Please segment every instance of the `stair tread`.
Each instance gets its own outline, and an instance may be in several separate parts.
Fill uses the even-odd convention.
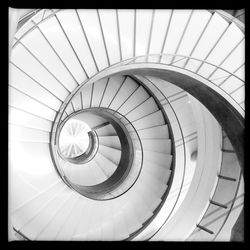
[[[142,86],[140,86],[135,92],[122,106],[118,111],[122,114],[125,114],[147,99],[149,96],[148,94]]]
[[[94,184],[100,183],[106,180],[108,178],[107,177],[104,173],[99,167],[99,166],[95,160],[96,159],[92,159],[91,161],[85,164],[80,165],[76,165],[72,164],[72,166],[70,170],[71,174],[71,175],[68,174],[70,181],[76,184],[87,186],[96,185]]]
[[[9,124],[14,124],[24,126],[28,126],[26,127],[38,129],[49,132],[51,131],[52,123],[52,121],[49,121],[38,117],[17,109],[10,106],[9,107]]]
[[[66,185],[65,187],[60,193],[56,195],[56,197],[47,204],[32,220],[21,229],[25,234],[29,235],[29,239],[33,239],[40,234],[38,233],[41,232],[46,225],[52,220],[55,215],[55,211],[58,211],[67,199],[71,193],[71,190],[67,189]]]
[[[17,125],[11,124],[9,124],[9,139],[10,141],[25,142],[30,142],[45,143],[49,143],[49,132],[35,129],[27,127],[22,127]]]
[[[97,151],[109,160],[113,162],[114,164],[118,165],[120,161],[121,156],[121,152],[120,150],[109,147],[103,146],[104,145],[99,145],[99,150]]]
[[[80,222],[75,229],[75,230],[72,236],[72,240],[86,240],[88,231],[91,230],[91,223],[93,219],[94,215],[95,208],[94,203],[95,205],[94,201],[91,201],[91,203],[88,199],[88,201],[85,205],[84,209],[82,209],[81,214],[78,220],[80,221]]]
[[[150,193],[152,193],[157,197],[161,197],[163,193],[164,193],[167,188],[167,183],[162,182],[162,181],[155,176],[150,173],[151,172],[145,171],[144,171],[141,176],[141,183],[142,183],[146,186],[147,186],[150,191]],[[140,184],[139,180],[138,183],[139,184]]]
[[[134,194],[133,205],[135,212],[140,223],[141,224],[142,224],[149,218],[153,215],[152,211],[150,211],[150,207],[148,205],[139,193],[140,192],[138,192]]]
[[[173,156],[169,154],[163,154],[158,152],[146,151],[145,149],[144,153],[145,161],[147,161],[155,163],[159,165],[164,166],[168,168],[172,167],[171,166]]]
[[[101,100],[102,97],[105,90],[105,89],[107,82],[108,78],[105,78],[101,79],[95,82],[93,91],[92,104],[91,106],[94,107],[99,107]]]
[[[109,207],[109,212],[107,218],[105,218],[105,222],[102,224],[101,229],[101,240],[113,240],[113,235],[115,234],[113,220],[113,216],[115,212],[112,203],[111,203]]]
[[[139,131],[138,132],[139,135],[141,139],[169,139],[169,135],[168,126],[166,123],[165,125],[161,125],[156,127],[146,129]]]
[[[83,108],[85,109],[90,107],[91,94],[92,90],[92,84],[87,84],[89,85],[85,85],[81,90],[81,94],[82,98]]]
[[[121,144],[118,136],[100,136],[98,137],[99,141],[99,144],[102,145],[114,148],[120,150],[121,150]]]
[[[141,139],[142,145],[144,150],[157,152],[162,153],[171,154],[171,140],[169,139],[150,139],[144,140],[146,139]]]
[[[117,165],[115,164],[104,156],[102,154],[98,153],[97,154],[95,158],[96,161],[100,168],[102,168],[105,173],[106,171],[106,173],[109,177],[114,173],[117,168]]]
[[[166,168],[156,164],[153,164],[149,162],[145,162],[143,166],[145,169],[145,171],[151,175],[155,176],[153,177],[159,179],[163,184],[167,184],[169,179],[172,172],[170,169]]]
[[[56,196],[58,192],[64,188],[66,187],[61,183],[63,182],[58,182],[49,189],[38,195],[37,195],[32,199],[28,201],[14,211],[12,213],[12,219],[14,222],[16,229],[18,230],[35,217],[39,212],[41,208],[45,206],[48,202]]]
[[[135,81],[128,77],[126,77],[126,79],[116,96],[109,108],[114,110],[118,109],[123,102],[134,92],[138,85]]]
[[[70,240],[74,233],[74,232],[81,221],[79,219],[80,214],[81,216],[82,209],[83,211],[85,207],[84,206],[87,201],[84,202],[80,200],[80,196],[79,198],[74,206],[73,210],[72,211],[66,221],[65,221],[64,225],[60,231],[56,238],[58,240]]]
[[[114,224],[115,238],[117,240],[122,240],[128,237],[129,237],[129,233],[127,229],[127,226],[124,220],[123,212],[122,211],[120,212],[115,214],[114,219],[113,217]]]
[[[52,219],[43,231],[39,234],[38,239],[43,240],[54,240],[58,232],[63,226],[65,221],[70,214],[72,210],[73,206],[77,200],[78,199],[78,195],[75,193],[73,191],[71,196],[65,205],[61,207],[61,208]]]
[[[142,225],[139,220],[132,204],[128,202],[125,203],[123,207],[121,207],[122,212],[123,210],[124,217],[127,227],[127,229],[129,233],[130,234],[139,229]]]
[[[153,194],[154,193],[150,192],[149,188],[145,188],[145,186],[144,185],[140,185],[139,187],[138,185],[138,193],[140,193],[140,196],[146,205],[148,210],[150,211],[151,216],[153,215],[154,211],[161,202],[162,202],[161,197],[156,196],[152,196]]]
[[[109,124],[104,127],[102,127],[94,131],[96,132],[98,136],[116,136],[117,134],[114,128],[111,124]]]
[[[146,116],[146,117],[141,118],[141,119],[131,123],[133,124],[133,125],[137,130],[142,129],[143,129],[155,126],[163,125],[165,124],[162,113],[160,110],[151,114]]]
[[[83,106],[81,92],[77,92],[73,98],[72,97],[72,101],[71,101],[74,107],[75,111],[77,111],[82,110]]]
[[[149,114],[158,110],[160,110],[159,109],[153,97],[151,97],[148,99],[132,111],[128,114],[126,116],[127,119],[131,121],[133,121]]]
[[[116,94],[124,79],[124,76],[113,76],[109,81],[105,92],[101,103],[100,107],[108,107],[112,100]]]
[[[102,124],[106,123],[107,121],[106,119],[100,116],[93,114],[89,112],[84,112],[79,114],[74,117],[76,119],[78,119],[84,122],[91,128],[95,127]]]

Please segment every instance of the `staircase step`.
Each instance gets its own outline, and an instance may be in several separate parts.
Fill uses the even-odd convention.
[[[121,144],[118,136],[99,136],[98,138],[100,146],[101,145],[105,145],[103,146],[111,147],[116,149],[121,150]]]
[[[70,181],[76,184],[87,186],[96,185],[94,184],[100,183],[106,180],[108,178],[107,177],[103,171],[100,168],[95,159],[92,159],[91,161],[85,164],[79,165],[71,164],[70,170],[67,171],[72,173],[70,175],[68,174]]]
[[[85,203],[89,202],[85,200],[81,200],[80,197],[79,198],[75,204],[74,205],[72,212],[71,212],[57,236],[56,239],[59,240],[67,241],[71,240],[72,237],[79,224],[82,223],[79,219],[83,210],[85,209]]]
[[[86,109],[90,107],[90,103],[92,94],[92,84],[88,84],[86,85],[81,89],[81,93],[82,101],[84,109]]]
[[[145,150],[144,153],[144,157],[145,161],[151,162],[156,164],[160,165],[169,169],[171,167],[172,159],[172,155],[169,155],[156,152],[148,151]]]
[[[161,202],[161,197],[157,196],[154,196],[152,191],[146,186],[141,183],[141,184],[137,186],[137,192],[139,192],[140,196],[146,205],[146,206],[151,213],[151,217],[153,214],[153,212]]]
[[[28,76],[38,82],[46,88],[52,93],[56,94],[61,100],[65,99],[69,93],[69,92],[59,80],[58,78],[56,79],[55,75],[47,69],[46,65],[42,65],[34,56],[34,53],[31,54],[29,51],[20,44],[18,44],[13,51],[14,55],[16,55],[17,56],[12,56],[11,61],[16,65],[22,69]],[[31,32],[30,36],[34,36],[34,32]]]
[[[129,233],[127,229],[127,226],[124,219],[123,213],[122,211],[120,212],[117,211],[113,219],[115,235],[115,240],[121,240],[125,239],[129,237]]]
[[[139,136],[141,140],[146,139],[169,139],[169,136],[168,125],[164,124],[166,125],[163,125],[151,128],[146,129],[139,131],[138,132]]]
[[[149,218],[153,215],[153,214],[150,208],[146,203],[142,197],[138,189],[135,193],[134,191],[133,198],[131,195],[131,200],[130,200],[133,205],[133,207],[137,216],[138,220],[139,220],[140,224],[142,224]]]
[[[160,110],[156,112],[155,112],[140,119],[134,122],[132,122],[134,127],[137,129],[135,130],[143,129],[155,126],[163,125],[165,124],[163,116],[161,111]]]
[[[127,229],[129,233],[130,234],[137,230],[141,228],[142,225],[136,212],[135,211],[134,204],[130,203],[132,202],[127,201],[121,208],[121,211],[123,211],[124,217],[127,227]]]
[[[94,107],[99,107],[100,103],[102,99],[103,93],[104,95],[105,88],[107,84],[108,78],[104,78],[100,80],[99,80],[94,83],[94,87],[93,92],[92,102],[91,106]]]
[[[162,153],[171,154],[171,140],[169,139],[143,139],[141,140],[143,148],[143,149],[147,151],[150,151]]]
[[[126,118],[131,122],[147,115],[155,111],[159,110],[158,106],[156,105],[155,100],[151,97],[148,99],[136,108],[133,111],[126,115]]]
[[[37,100],[43,103],[56,110],[58,110],[61,105],[61,101],[59,100],[45,88],[38,84],[24,73],[18,69],[18,68],[11,64],[9,64],[11,74],[10,77],[10,85],[28,95]],[[12,99],[11,96],[13,95],[9,95],[10,100]],[[12,87],[10,87],[9,91],[10,90],[12,90]],[[25,97],[28,98],[28,96]],[[15,98],[16,100],[16,95]]]
[[[99,128],[96,130],[94,131],[96,132],[98,136],[116,136],[117,134],[114,128],[111,124],[109,124],[103,127]]]
[[[106,119],[100,116],[98,116],[94,114],[87,112],[85,112],[81,114],[78,114],[75,118],[80,120],[84,122],[91,128],[95,127],[102,124],[106,123],[107,121]]]
[[[105,172],[108,177],[109,177],[114,173],[117,168],[117,165],[115,164],[104,156],[102,154],[98,153],[97,154],[95,158],[95,160],[100,168],[101,168],[103,172]]]
[[[120,161],[121,157],[121,151],[116,149],[110,148],[112,147],[108,147],[101,145],[99,145],[99,150],[98,152],[104,156],[109,160],[113,162],[116,165],[118,165]]]
[[[89,231],[91,228],[92,221],[95,217],[96,211],[95,207],[95,202],[92,200],[87,199],[89,200],[85,203],[85,207],[82,210],[80,215],[78,219],[80,222],[75,229],[74,233],[72,236],[72,240],[85,240],[87,239],[87,235]]]
[[[61,195],[57,196],[57,199],[55,199],[55,203],[57,201],[58,202],[58,204],[56,209],[53,208],[53,210],[48,216],[48,212],[46,210],[46,214],[44,213],[46,217],[46,219],[42,216],[40,217],[44,220],[41,223],[41,230],[37,231],[36,236],[33,240],[48,240],[47,233],[49,231],[48,229],[50,226],[52,222],[57,215],[62,210],[64,206],[67,206],[68,202],[71,201],[72,201],[72,192],[70,189],[69,192],[62,193]],[[51,209],[51,207],[48,207],[48,209]],[[48,234],[50,234],[49,232]],[[60,200],[58,201],[57,200]]]
[[[39,130],[47,132],[50,132],[52,127],[52,122],[38,117],[25,112],[15,108],[9,106],[9,124],[13,124],[18,125],[29,128],[33,128]],[[12,135],[10,134],[9,134],[10,136]]]
[[[66,112],[68,116],[73,113],[75,112],[75,107],[74,107],[72,102],[70,102],[67,106],[65,110],[65,112]]]
[[[103,107],[108,107],[112,101],[112,100],[115,96],[121,85],[125,78],[123,77],[125,76],[113,76],[109,81],[105,92],[100,106]]]
[[[98,241],[101,239],[102,235],[102,225],[103,225],[107,222],[113,223],[112,220],[108,220],[108,213],[110,213],[110,207],[106,204],[104,205],[102,201],[94,203],[93,205],[93,209],[95,212],[96,213],[91,215],[88,232],[85,239],[87,240],[91,240]]]
[[[21,142],[25,142],[32,143],[30,142],[43,143],[49,143],[50,139],[49,138],[49,132],[44,131],[26,127],[22,127],[17,125],[11,124],[9,124],[9,140],[14,141]]]
[[[22,93],[10,87],[9,90],[9,97],[10,95],[9,101],[9,105],[21,110],[22,110],[35,115],[49,120],[52,121],[54,120],[56,113],[55,111],[48,107],[50,107],[51,106],[46,106],[35,100],[28,97]]]
[[[145,100],[149,98],[149,95],[141,85],[133,94],[117,111],[124,115],[140,104],[144,102]]]
[[[143,166],[147,172],[151,175],[152,175],[164,184],[168,184],[168,181],[170,177],[172,171],[169,169],[153,163],[149,162],[144,162]]]
[[[139,179],[135,185],[142,185],[147,191],[149,196],[152,197],[156,197],[160,199],[167,188],[167,184],[162,182],[162,181],[155,176],[150,173],[150,172],[143,170],[139,178]]]
[[[29,239],[34,240],[32,239],[36,238],[46,225],[52,220],[56,213],[61,207],[68,198],[71,193],[71,191],[66,185],[65,188],[61,190],[59,194],[44,207],[32,220],[23,227],[22,227],[21,231],[29,236]]]
[[[77,92],[74,96],[71,101],[74,107],[75,111],[79,111],[83,109],[83,104],[82,99],[81,92]]]
[[[38,194],[39,194],[39,190],[30,183],[24,175],[23,177],[23,173],[19,173],[19,172],[12,169],[9,169],[9,173],[8,173],[10,177],[9,182],[10,184],[9,189],[12,194],[9,199],[9,205],[10,203],[9,209],[10,213],[15,210],[23,204],[34,197]],[[20,194],[19,195],[20,187],[22,187],[22,193]]]
[[[28,201],[23,205],[14,211],[13,210],[12,220],[14,224],[16,229],[18,230],[24,226],[27,223],[35,216],[40,212],[41,208],[43,208],[50,200],[55,198],[55,197],[61,190],[65,188],[65,185],[61,182],[57,182],[56,185],[52,186],[51,188],[47,190],[43,193]]]
[[[11,147],[9,149],[9,154],[11,157],[11,162],[13,165],[13,171],[17,171],[21,174],[22,173],[27,173],[27,177],[30,175],[31,179],[27,180],[27,181],[32,183],[32,186],[34,183],[31,178],[41,178],[42,176],[51,175],[56,177],[56,173],[54,169],[54,166],[50,157],[50,151],[48,143],[24,142],[14,142],[16,143],[11,143]],[[49,183],[48,182],[43,186],[40,186],[45,188]],[[52,182],[56,179],[50,179]]]
[[[103,223],[101,227],[101,238],[99,238],[103,241],[112,241],[114,239],[114,235],[115,233],[114,228],[113,217],[116,212],[113,207],[113,202],[111,202],[109,208],[109,212],[106,217],[104,222]]]
[[[119,90],[119,91],[112,102],[109,108],[115,110],[117,110],[124,101],[135,91],[138,86],[138,85],[135,81],[128,77],[126,77],[126,79],[122,86]]]

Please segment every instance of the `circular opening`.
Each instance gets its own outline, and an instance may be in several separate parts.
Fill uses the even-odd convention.
[[[125,126],[120,120],[122,118],[118,114],[114,115],[113,110],[92,108],[76,112],[69,116],[60,126],[57,136],[57,144],[58,162],[62,179],[74,189],[81,194],[92,199],[101,200],[112,199],[123,194],[134,184],[140,173],[142,162],[142,151],[139,139],[134,133],[135,131],[130,123]],[[109,144],[113,139],[114,145]],[[130,134],[130,133],[133,133],[133,141]],[[107,140],[110,135],[110,140]]]
[[[76,119],[69,119],[64,125],[60,133],[59,138],[59,149],[62,156],[66,158],[71,158],[69,159],[75,158],[85,153],[87,150],[90,144],[89,133],[91,130],[89,126],[84,122]]]

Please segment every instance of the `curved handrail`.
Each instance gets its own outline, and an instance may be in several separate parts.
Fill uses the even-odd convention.
[[[242,82],[242,88],[245,84],[245,82],[240,78],[234,74],[221,67],[215,65],[204,60],[195,58],[188,56],[176,54],[167,54],[161,53],[163,54],[149,54],[135,57],[127,59],[116,64],[111,66],[111,68],[116,67],[123,65],[135,64],[144,63],[150,63],[149,59],[148,58],[152,57],[156,58],[160,58],[159,62],[161,60],[163,56],[179,57],[183,58],[176,61],[184,60],[183,59],[194,60],[200,62],[200,63],[209,65],[215,68],[214,72],[218,70],[218,69],[225,72],[225,73],[229,75],[224,77],[227,78],[234,77],[237,79],[241,82]],[[198,73],[191,70],[184,68],[186,67],[180,67],[173,64],[176,62],[165,63],[157,62],[157,64],[167,65],[186,70],[188,71],[196,74],[212,83],[215,87],[217,87],[230,97],[233,101],[237,103],[244,113],[244,111],[245,111],[237,100],[236,100],[227,92],[219,85],[215,84],[211,79],[208,79]],[[136,60],[140,60],[145,58],[145,60],[144,61],[136,62]],[[155,64],[155,61],[151,62]]]
[[[222,18],[228,22],[232,22],[236,24],[241,30],[241,31],[245,32],[245,24],[244,24],[239,20],[236,18],[231,18],[231,15],[222,10],[216,10],[206,9],[211,13],[216,13],[222,17]],[[37,26],[41,23],[50,18],[56,15],[56,13],[61,12],[59,11],[63,11],[66,9],[59,9],[55,11],[54,10],[50,10],[53,12],[51,14],[41,20],[36,24],[24,33],[20,38],[21,39],[25,36]],[[44,9],[33,10],[38,12],[37,13],[29,19],[26,21],[28,21],[41,11]],[[14,44],[13,45],[14,48],[17,42]],[[20,20],[19,23],[21,20],[20,18]]]
[[[240,171],[239,179],[236,190],[235,195],[230,208],[224,221],[217,233],[214,238],[215,240],[216,238],[224,226],[227,220],[231,213],[236,200],[238,191],[240,186],[242,174],[242,171]]]
[[[245,24],[240,20],[236,17],[233,16],[227,12],[223,10],[215,10],[209,9],[208,11],[212,13],[216,13],[222,17],[222,18],[228,22],[232,22],[235,23],[236,26],[243,32],[245,32]]]
[[[184,181],[186,166],[186,151],[184,137],[178,117],[171,104],[164,94],[163,94],[161,90],[159,90],[155,84],[151,83],[162,97],[166,100],[174,114],[176,120],[180,131],[183,148],[183,152],[184,170],[182,176],[181,187],[175,203],[170,213],[171,214],[174,209],[175,205],[176,205],[182,189]],[[112,113],[114,115],[118,115],[126,120],[136,133],[140,143],[142,151],[142,160],[143,158],[143,150],[141,141],[137,131],[136,130],[131,122],[125,117],[117,111],[113,110],[109,109],[111,110],[106,110]],[[167,197],[170,190],[171,184],[171,182],[161,198],[163,200],[162,201],[153,213],[155,214],[151,217],[155,217],[158,213],[163,205]],[[71,94],[73,94],[70,98],[65,101],[65,105],[61,105],[64,106],[60,111],[59,113],[62,113],[58,116],[62,118],[63,114],[65,111],[67,106],[73,98],[77,91],[73,93]],[[134,235],[127,238],[130,239],[138,235],[138,232],[140,232],[146,228],[152,220],[150,217],[151,220],[146,221],[143,227],[141,228],[137,231],[131,234]],[[159,99],[150,89],[150,87],[143,83],[144,82],[139,81],[141,85],[143,85],[146,90],[151,92],[149,94],[154,96],[154,99]],[[167,120],[167,124],[169,124],[170,134],[172,139],[173,138],[174,139],[173,131],[171,129],[170,122],[168,119],[166,113],[164,116]],[[171,168],[174,170],[175,168],[175,154],[174,152],[174,157]],[[119,195],[118,197],[122,195],[130,189],[133,185],[131,185],[129,189]],[[172,173],[170,182],[174,181],[173,180],[173,171]],[[160,103],[160,109],[165,112]],[[101,107],[97,108],[105,110],[105,108]],[[139,177],[140,173],[139,173],[136,179],[136,181]],[[84,85],[85,84],[81,85],[79,89],[83,87]],[[175,145],[172,147],[175,152]],[[55,138],[57,133],[55,130]],[[141,173],[141,169],[140,167],[140,171]],[[63,119],[66,120],[67,118]],[[173,139],[172,142],[174,143]],[[60,124],[60,122],[57,123]],[[142,167],[142,162],[141,165]]]
[[[182,130],[179,119],[172,105],[168,99],[158,87],[151,81],[148,80],[147,82],[151,84],[162,96],[169,106],[174,114],[174,116],[177,122],[179,130],[180,130],[182,143],[183,147],[184,163],[184,170],[183,172],[181,184],[179,192],[177,196],[177,198],[173,207],[168,215],[168,216],[162,224],[148,239],[149,240],[165,225],[173,211],[178,201],[181,194],[184,182],[185,177],[186,165],[186,149],[183,131]],[[163,206],[165,201],[166,201],[170,188],[167,193],[166,191],[163,195],[164,199],[161,203],[160,205]],[[172,137],[174,140],[174,135],[172,131]],[[170,121],[169,124],[170,126]],[[171,182],[173,179],[172,177],[172,179]]]
[[[239,80],[240,81],[242,81],[243,85],[240,87],[243,87],[244,83],[245,82],[234,74],[224,69],[219,66],[217,66],[204,60],[199,59],[184,55],[172,54],[165,54],[161,53],[163,54],[148,54],[141,56],[134,57],[129,59],[125,59],[126,60],[121,61],[110,66],[111,67],[118,66],[119,64],[123,64],[127,62],[129,60],[129,61],[133,61],[137,59],[138,58],[146,57],[147,58],[150,56],[158,56],[162,57],[164,55],[173,56],[173,58],[177,56],[179,57],[183,57],[183,59],[187,58],[189,60],[195,60],[200,62],[203,64],[207,64],[213,67],[215,67],[215,71],[213,73],[217,70],[219,69],[229,74],[229,76],[225,76],[225,78],[228,77],[228,78],[232,76]],[[63,10],[60,9],[55,11],[49,15],[48,16],[37,23],[34,23],[34,26],[32,27],[21,36],[13,46],[12,48],[16,47],[15,46],[18,42],[21,39],[29,32],[34,29],[41,23],[55,15],[56,15],[56,13]],[[228,93],[219,86],[221,85],[216,85],[212,80],[206,79],[208,80],[217,87],[218,87],[238,104],[240,108],[244,111],[244,110],[238,102]],[[176,62],[172,62],[172,59],[170,64],[164,64],[167,65],[172,65],[175,67],[187,70],[185,67],[180,67],[173,65]],[[194,72],[190,70],[187,71],[190,71],[199,75],[197,72]]]
[[[209,64],[215,67],[216,67],[216,71],[217,69],[221,69],[230,74],[230,76],[233,76],[237,78],[241,81],[244,82],[245,81],[242,81],[243,80],[233,74],[225,70],[220,67],[214,65],[205,61],[199,59],[193,58],[191,58],[191,59],[203,62],[204,63]],[[55,15],[56,12],[53,13],[47,17],[46,18],[46,19],[54,15]],[[153,56],[151,55],[146,55],[146,57]],[[189,58],[188,56],[184,56],[182,57]],[[178,56],[178,57],[182,55],[175,55],[173,56]],[[240,106],[242,110],[244,110],[240,105],[238,106]],[[143,56],[138,56],[141,57],[145,57],[145,55]],[[222,89],[224,92],[228,94],[227,92],[226,92]],[[126,59],[128,60],[123,60],[126,61],[131,59]],[[16,43],[12,46],[14,47]],[[118,64],[122,62],[120,62],[116,64],[120,65]],[[57,12],[60,11],[59,9]],[[229,96],[233,99],[230,95]],[[217,85],[216,85],[217,87],[219,86]],[[44,21],[43,19],[42,21]],[[29,29],[28,31],[30,31]]]
[[[17,29],[17,31],[29,20],[35,15],[41,11],[43,10],[41,9],[34,9],[21,16],[18,22]]]
[[[240,170],[238,181],[235,191],[234,198],[230,201],[231,203],[229,210],[228,210],[226,215],[219,228],[213,238],[214,241],[224,226],[226,222],[232,211],[237,195],[241,181],[242,171]],[[202,222],[206,217],[207,212],[210,207],[211,203],[212,204],[211,202],[216,195],[219,191],[220,178],[217,176],[216,186],[212,195],[211,196],[210,202],[207,207],[203,214],[203,215],[192,232],[189,236],[188,239],[189,237],[190,238],[197,229],[198,228],[202,229],[206,231],[206,230],[203,226],[199,227]],[[227,167],[225,163],[223,165],[223,154],[222,156],[221,163],[219,173],[221,173],[223,168]],[[207,232],[211,234],[213,234],[215,233],[208,229],[207,228]],[[222,136],[222,149],[224,145],[223,135]],[[238,165],[238,162],[237,163]]]

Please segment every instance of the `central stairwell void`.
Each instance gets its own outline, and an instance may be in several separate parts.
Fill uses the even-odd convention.
[[[244,133],[244,30],[239,22],[235,22],[216,11],[200,10],[36,10],[26,21],[20,20],[14,39],[10,60],[9,103],[9,209],[9,240],[16,240],[16,235],[23,240],[99,241],[134,240],[228,240],[228,234],[239,216],[244,201],[243,159],[244,153],[242,141]]]
[[[115,77],[105,78],[96,82],[81,87],[67,105],[62,116],[63,121],[52,139],[52,152],[55,152],[54,159],[58,169],[70,185],[84,195],[97,199],[111,199],[123,195],[129,200],[133,200],[134,192],[137,193],[136,187],[130,188],[137,182],[142,182],[141,190],[145,192],[147,188],[148,184],[145,180],[140,178],[141,171],[145,171],[149,162],[143,162],[143,154],[146,154],[152,165],[150,168],[162,174],[165,178],[154,186],[155,190],[159,189],[159,193],[149,201],[148,205],[158,204],[162,195],[166,191],[173,167],[172,166],[172,153],[173,143],[170,136],[166,114],[160,107],[152,96],[144,87],[128,76],[113,76]],[[91,139],[89,139],[89,151],[73,158],[66,158],[61,156],[62,152],[68,152],[72,154],[76,154],[76,146],[71,144],[65,146],[62,150],[60,147],[60,141],[66,141],[63,135],[64,128],[71,121],[85,122],[90,129],[88,133]],[[162,161],[154,164],[154,158],[157,153]],[[57,136],[59,139],[59,149],[57,146]],[[143,196],[143,193],[138,192],[138,195]],[[141,130],[145,135],[140,135]],[[127,195],[124,194],[131,189]],[[148,182],[152,182],[149,178]]]

